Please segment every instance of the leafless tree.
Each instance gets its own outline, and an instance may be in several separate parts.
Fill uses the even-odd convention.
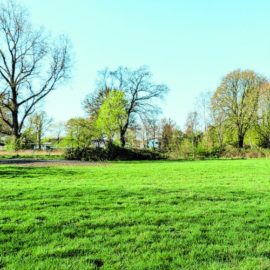
[[[142,118],[142,128],[144,140],[144,147],[149,147],[149,142],[152,141],[154,145],[153,146],[154,149],[156,147],[155,143],[160,140],[160,121],[155,117],[148,117],[148,115],[147,115],[143,117]]]
[[[29,128],[30,132],[34,135],[35,139],[37,145],[39,150],[41,150],[42,144],[42,140],[44,136],[50,127],[53,121],[54,120],[45,113],[47,112],[41,111],[43,112],[39,112],[32,115],[31,116],[29,120]]]
[[[171,150],[172,143],[174,138],[174,135],[176,131],[176,124],[172,119],[168,118],[163,118],[161,121],[161,145],[162,149],[167,150]]]
[[[188,114],[186,121],[186,130],[185,132],[187,137],[191,140],[192,146],[193,155],[195,155],[195,148],[197,145],[200,138],[199,122],[198,113],[197,111],[193,111]]]
[[[57,122],[55,122],[55,123],[51,125],[50,131],[54,139],[56,139],[56,142],[59,144],[65,133],[65,124],[66,126],[65,122],[61,121]]]
[[[127,100],[126,112],[128,117],[125,123],[120,128],[120,135],[121,145],[124,147],[126,143],[126,139],[125,137],[127,130],[132,123],[136,122],[138,117],[145,117],[146,115],[153,114],[159,111],[159,107],[155,101],[163,97],[168,91],[168,87],[163,84],[155,84],[152,80],[152,75],[147,67],[141,67],[135,70],[131,70],[125,67],[120,67],[115,70],[111,71],[107,69],[100,73],[100,80],[98,80],[98,90],[93,94],[87,97],[84,103],[86,110],[90,113],[94,113],[100,105],[107,91],[114,90],[112,89],[123,91]]]
[[[196,109],[198,112],[199,116],[199,120],[202,132],[206,132],[210,121],[210,109],[212,93],[209,91],[205,91],[207,92],[203,92],[197,97],[196,102]]]
[[[70,65],[69,42],[67,38],[61,37],[56,41],[51,41],[50,37],[41,29],[35,29],[29,21],[29,15],[27,11],[15,1],[9,1],[4,4],[0,5],[0,95],[3,99],[0,99],[0,115],[3,121],[8,127],[11,133],[17,141],[21,136],[23,127],[26,119],[34,110],[36,105],[52,91],[62,82],[69,77]]]

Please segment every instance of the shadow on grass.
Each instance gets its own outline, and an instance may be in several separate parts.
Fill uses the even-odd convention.
[[[0,179],[5,177],[10,178],[18,178],[18,177],[22,178],[26,178],[38,176],[55,176],[59,175],[63,176],[67,175],[70,176],[74,175],[79,174],[79,172],[68,169],[59,168],[55,167],[18,167],[14,166],[2,167],[0,165]]]
[[[109,163],[116,164],[147,164],[151,163],[151,164],[155,163],[155,164],[174,163],[180,163],[195,162],[199,162],[197,161],[204,162],[215,162],[220,161],[218,162],[231,161],[247,160],[251,160],[253,159],[243,158],[213,158],[205,159],[207,158],[204,158],[200,159],[186,159],[162,160],[152,160],[128,161],[109,161]],[[257,158],[256,158],[257,160],[259,159]]]

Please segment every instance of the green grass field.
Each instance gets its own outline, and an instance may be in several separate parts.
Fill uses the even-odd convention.
[[[111,163],[105,166],[79,167],[57,167],[45,168],[0,166],[0,268],[9,269],[148,269],[270,269],[270,160],[237,160],[231,161],[217,161]]]

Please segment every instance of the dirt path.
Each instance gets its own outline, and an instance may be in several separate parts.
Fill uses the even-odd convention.
[[[0,165],[8,165],[34,167],[50,167],[55,166],[53,167],[64,166],[108,166],[108,163],[98,162],[89,162],[79,161],[59,160],[45,160],[25,159],[0,159]]]

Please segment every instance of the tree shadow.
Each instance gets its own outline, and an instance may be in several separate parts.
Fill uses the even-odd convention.
[[[23,167],[15,166],[1,167],[0,165],[0,180],[6,177],[7,178],[28,178],[33,177],[33,178],[37,177],[37,179],[41,176],[55,176],[59,175],[63,176],[67,175],[68,176],[72,176],[80,173],[78,172],[67,168],[47,167]]]

